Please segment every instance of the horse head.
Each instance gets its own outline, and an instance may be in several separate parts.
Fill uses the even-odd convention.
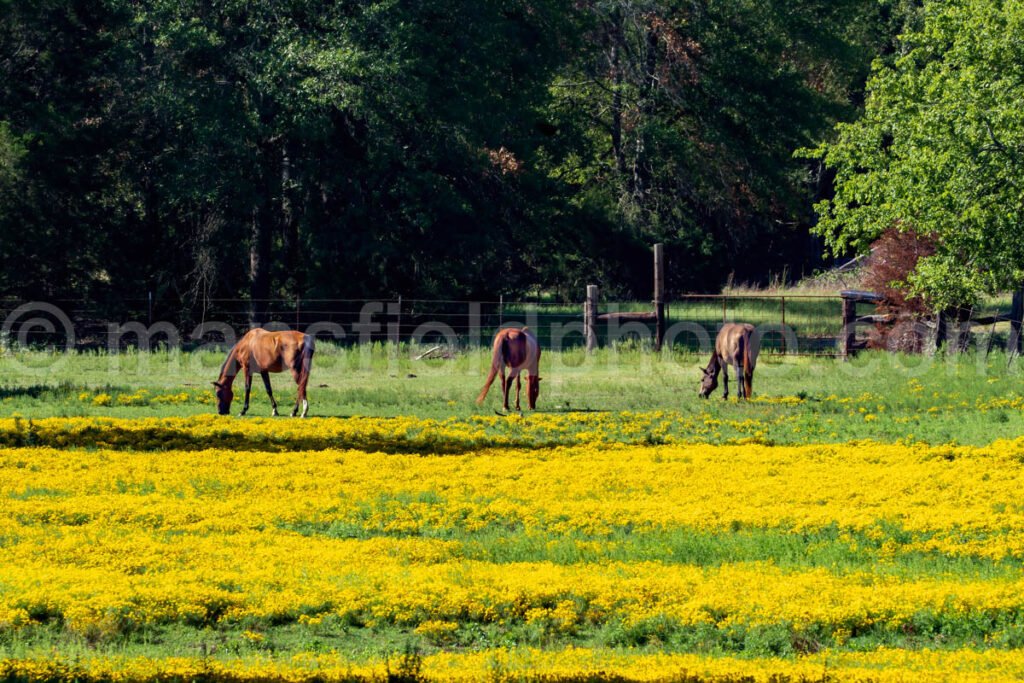
[[[218,414],[222,415],[226,415],[230,414],[230,408],[233,398],[233,391],[230,385],[222,382],[214,381],[215,392],[218,403]]]
[[[709,368],[702,368],[703,376],[699,391],[699,396],[702,398],[707,399],[710,394],[718,386],[717,373],[713,370]]]
[[[536,402],[539,396],[539,389],[541,378],[530,375],[528,378],[528,404],[530,409],[533,410],[536,408]]]

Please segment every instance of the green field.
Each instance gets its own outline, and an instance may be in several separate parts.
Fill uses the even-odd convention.
[[[770,443],[839,442],[862,438],[889,441],[910,439],[930,443],[981,444],[1024,433],[1022,362],[1000,352],[928,357],[865,352],[847,362],[831,358],[761,355],[754,380],[755,402],[721,401],[721,388],[706,402],[695,393],[705,358],[683,353],[654,354],[638,350],[602,349],[590,356],[580,348],[542,355],[540,413],[612,411],[673,411],[689,419],[706,415],[738,423],[747,418],[763,424],[756,438]],[[25,352],[0,356],[0,415],[31,418],[63,416],[160,417],[215,413],[210,382],[216,377],[224,355],[214,352],[155,352],[55,354]],[[484,407],[474,405],[489,363],[488,352],[478,349],[460,352],[450,359],[414,360],[423,350],[404,346],[343,347],[319,345],[309,386],[311,416],[414,416],[438,419],[491,415],[500,407],[500,392],[494,387]],[[271,375],[277,401],[284,409],[294,401],[295,386],[287,374]],[[258,376],[253,383],[250,416],[269,416],[269,404]],[[753,436],[733,427],[692,437],[700,441],[723,442]],[[233,414],[240,412],[242,383],[239,377]]]

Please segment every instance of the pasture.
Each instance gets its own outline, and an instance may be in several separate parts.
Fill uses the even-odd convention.
[[[171,352],[61,355],[29,352],[0,356],[0,679],[19,680],[905,680],[909,679],[1014,680],[1024,674],[1023,536],[1024,395],[1021,362],[997,353],[932,358],[865,353],[847,364],[829,359],[761,356],[750,402],[696,397],[704,358],[686,354],[654,355],[630,348],[544,353],[538,411],[498,416],[498,394],[475,406],[490,358],[486,348],[436,360],[415,360],[421,350],[404,346],[336,347],[324,344],[318,348],[309,387],[311,419],[272,418],[263,388],[255,382],[249,417],[217,416],[212,387],[224,354]],[[287,376],[272,375],[279,404],[290,405],[296,388]]]

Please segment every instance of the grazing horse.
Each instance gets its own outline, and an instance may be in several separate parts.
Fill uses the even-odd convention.
[[[728,385],[728,366],[732,365],[735,369],[737,380],[740,384],[740,398],[752,398],[752,381],[759,345],[754,335],[755,327],[747,323],[728,323],[723,325],[716,338],[714,351],[707,367],[703,369],[704,376],[702,380],[699,392],[700,397],[707,398],[718,385],[717,379],[720,369],[724,374],[724,387],[723,398],[727,399],[729,394]]]
[[[231,349],[221,369],[219,379],[212,384],[216,387],[219,414],[228,415],[233,397],[232,386],[240,366],[244,372],[245,382],[245,400],[241,415],[245,415],[249,407],[252,373],[257,372],[261,375],[273,409],[272,416],[278,416],[277,404],[273,396],[269,376],[269,372],[281,372],[286,368],[290,370],[298,388],[295,406],[292,413],[293,417],[298,413],[300,402],[302,406],[301,417],[305,417],[308,411],[306,392],[314,351],[314,336],[292,331],[270,332],[261,328],[249,330]]]
[[[516,411],[520,410],[520,392],[521,386],[520,373],[525,370],[528,375],[528,405],[531,410],[535,409],[539,391],[539,362],[541,351],[537,340],[532,331],[525,327],[520,329],[512,328],[501,329],[495,336],[492,347],[492,363],[486,382],[476,401],[478,405],[483,403],[496,375],[500,374],[504,396],[504,410],[509,410],[509,395],[513,379],[516,383]],[[507,380],[505,373],[506,365],[510,370]]]

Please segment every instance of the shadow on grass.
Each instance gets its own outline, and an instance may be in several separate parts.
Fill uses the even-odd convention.
[[[48,384],[38,384],[23,386],[10,386],[4,385],[0,386],[0,400],[8,398],[25,398],[34,399],[53,398],[62,399],[72,396],[76,396],[79,392],[88,391],[93,393],[102,392],[113,394],[118,393],[129,393],[134,390],[122,385],[106,385],[95,387],[88,387],[67,382],[62,382],[56,385]]]
[[[54,393],[54,387],[46,385],[30,385],[32,386],[16,387],[0,386],[0,400],[10,398],[28,398],[37,399],[46,394]]]

